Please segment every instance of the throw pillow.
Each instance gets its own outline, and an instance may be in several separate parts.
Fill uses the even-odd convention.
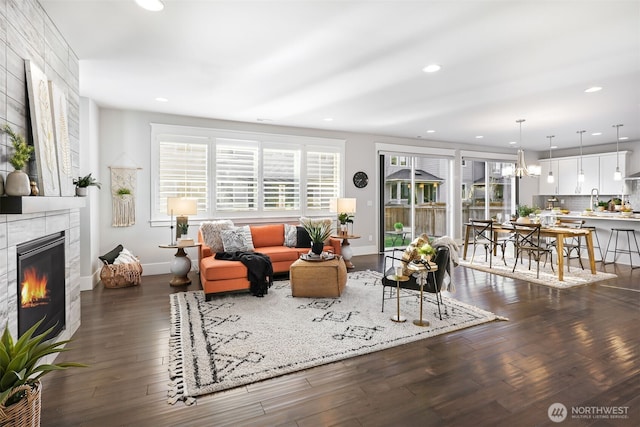
[[[254,249],[253,244],[248,226],[243,227],[238,227],[226,230],[221,230],[220,234],[222,238],[224,252],[249,251],[253,251]]]
[[[200,230],[202,234],[205,245],[211,248],[212,253],[220,252],[224,251],[222,239],[220,232],[223,230],[227,230],[235,226],[231,220],[218,220],[216,221],[212,221],[202,222],[200,226]]]
[[[108,264],[113,264],[115,260],[121,252],[123,250],[123,246],[120,244],[113,249],[105,254],[101,256],[99,256],[99,259]]]
[[[414,272],[408,269],[408,264],[415,259],[420,258],[417,249],[426,243],[430,243],[427,234],[421,234],[408,245],[404,252],[402,257],[403,275],[405,276],[409,276]]]
[[[311,248],[312,243],[309,235],[305,228],[301,226],[296,226],[296,246],[294,247],[301,248]]]
[[[288,247],[296,247],[297,243],[297,227],[294,225],[288,224],[284,224],[284,245]]]

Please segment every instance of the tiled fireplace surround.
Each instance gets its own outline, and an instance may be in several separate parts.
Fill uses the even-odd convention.
[[[80,315],[81,311],[80,302],[80,218],[79,209],[71,209],[34,214],[14,215],[0,215],[0,319],[3,328],[7,322],[12,335],[17,337],[17,263],[16,246],[21,243],[61,231],[65,231],[65,281],[66,329],[58,336],[58,340],[70,338],[80,325]]]

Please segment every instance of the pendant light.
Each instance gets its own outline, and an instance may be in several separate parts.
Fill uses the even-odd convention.
[[[583,133],[587,132],[583,130],[577,131],[577,132],[580,136],[580,158],[579,163],[578,182],[580,183],[584,182],[585,178],[584,172],[583,169]]]
[[[619,165],[619,127],[623,126],[623,124],[616,124],[616,125],[611,126],[616,128],[616,169],[614,173],[614,180],[616,181],[620,181],[622,180],[622,176]]]
[[[552,140],[555,136],[556,135],[547,136],[548,139],[549,137],[549,155],[550,163],[549,161],[550,168],[547,179],[548,184],[549,183],[554,183],[554,178],[553,173],[551,169],[552,161]]]
[[[517,157],[514,175],[519,178],[530,175],[526,165],[524,155],[524,151],[521,146],[522,142],[522,124],[526,119],[519,119],[515,122],[519,124],[519,147],[517,153]]]

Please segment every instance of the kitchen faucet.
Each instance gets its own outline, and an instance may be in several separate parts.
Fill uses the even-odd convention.
[[[590,208],[595,210],[596,209],[599,202],[599,190],[596,188],[592,188],[591,192],[590,201]],[[594,192],[595,194],[595,205],[594,202]]]

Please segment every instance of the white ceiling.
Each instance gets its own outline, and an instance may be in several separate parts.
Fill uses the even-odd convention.
[[[519,139],[516,120],[524,117],[522,147],[538,151],[548,148],[547,135],[556,135],[552,142],[561,149],[579,145],[577,130],[585,129],[584,145],[615,142],[613,124],[624,123],[620,135],[640,141],[640,1],[460,1],[374,1],[164,0],[165,8],[160,12],[143,11],[133,0],[39,0],[80,59],[80,93],[103,106],[241,121],[344,131],[506,147]],[[441,71],[426,75],[421,68],[432,63],[441,64]],[[589,94],[583,90],[596,84],[604,90]],[[165,103],[155,101],[156,97],[169,98]]]

